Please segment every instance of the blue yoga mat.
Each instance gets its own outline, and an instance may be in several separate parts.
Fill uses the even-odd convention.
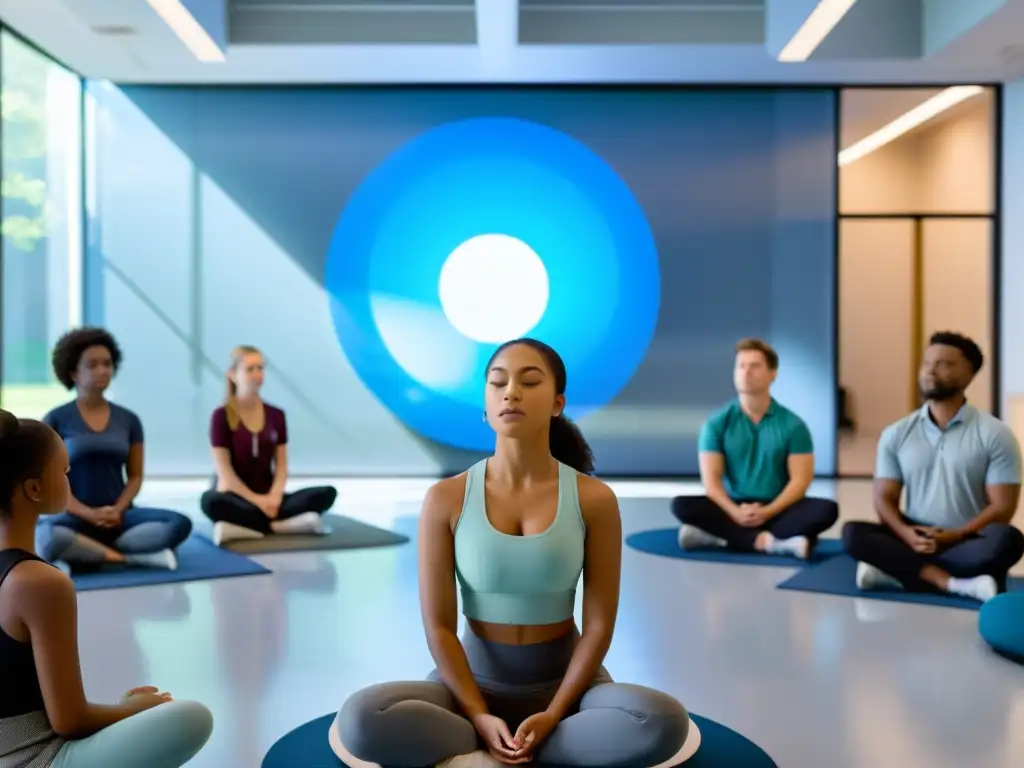
[[[721,548],[713,548],[683,551],[678,544],[678,526],[673,528],[658,529],[634,533],[626,538],[626,544],[632,548],[645,553],[684,560],[747,565],[798,567],[820,562],[842,553],[842,542],[837,539],[820,539],[809,561],[802,561],[794,557],[732,551]]]
[[[762,750],[743,736],[720,724],[702,717],[691,714],[691,718],[700,731],[701,743],[696,754],[682,765],[688,768],[777,768],[776,763]],[[261,768],[339,768],[344,765],[331,750],[328,740],[328,735],[336,714],[330,714],[304,724],[284,736],[273,745],[263,760]]]
[[[976,610],[982,605],[975,600],[951,595],[907,592],[894,589],[861,591],[855,585],[857,561],[846,555],[841,555],[809,568],[804,569],[778,585],[778,589],[810,592],[858,598]],[[1007,590],[1024,590],[1024,578],[1010,578]]]
[[[118,566],[106,566],[96,571],[72,573],[72,576],[77,592],[152,585],[252,575],[270,574],[268,569],[244,556],[218,547],[204,538],[194,534],[177,549],[178,568],[174,570]]]

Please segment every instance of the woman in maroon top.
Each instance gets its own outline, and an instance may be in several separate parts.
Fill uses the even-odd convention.
[[[312,487],[289,493],[284,492],[287,475],[287,429],[284,411],[262,401],[259,394],[264,380],[265,362],[260,350],[250,346],[240,346],[233,351],[227,375],[227,400],[212,414],[210,435],[216,469],[216,488],[203,494],[201,504],[203,511],[214,523],[214,539],[218,546],[232,540],[258,538],[271,533],[323,533],[322,514],[333,506],[337,495],[336,489],[329,486]]]

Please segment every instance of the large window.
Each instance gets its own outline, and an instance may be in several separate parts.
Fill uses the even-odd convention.
[[[22,417],[38,417],[68,395],[53,379],[48,356],[53,343],[69,326],[81,323],[82,194],[81,171],[81,108],[82,90],[80,78],[5,30],[0,33],[0,65],[2,73],[2,187],[2,375],[0,379],[0,404]]]

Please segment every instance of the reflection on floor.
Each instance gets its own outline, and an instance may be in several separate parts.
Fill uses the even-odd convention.
[[[616,679],[664,688],[696,712],[728,724],[762,745],[783,768],[1020,767],[1024,748],[1024,669],[993,657],[980,645],[974,612],[856,600],[774,590],[789,570],[683,562],[644,555],[625,549],[621,611],[607,666]],[[87,689],[93,700],[114,700],[132,686],[151,683],[182,697],[204,701],[215,712],[216,729],[208,748],[190,765],[209,768],[257,768],[269,745],[294,726],[337,708],[352,690],[384,679],[421,679],[432,666],[418,622],[415,545],[382,550],[267,555],[259,558],[274,574],[191,584],[83,593],[79,598],[82,657]],[[348,481],[340,483],[341,513],[411,534],[426,481]],[[698,491],[696,484],[618,483],[625,533],[672,524],[666,499],[678,493]],[[815,494],[839,497],[845,520],[870,518],[868,482],[818,483]],[[191,511],[204,482],[148,482],[143,501]]]

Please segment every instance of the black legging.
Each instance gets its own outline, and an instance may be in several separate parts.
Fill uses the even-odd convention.
[[[680,496],[672,500],[671,509],[675,517],[683,524],[691,525],[715,537],[725,540],[729,548],[744,551],[754,551],[757,537],[763,531],[767,531],[779,540],[799,536],[806,536],[812,543],[837,521],[839,512],[837,502],[827,499],[806,497],[795,503],[760,527],[745,527],[734,521],[729,515],[707,496]]]
[[[271,520],[256,506],[235,493],[211,490],[204,493],[201,498],[201,509],[211,521],[229,523],[267,534],[272,533]],[[278,515],[275,520],[285,520],[307,512],[324,513],[332,507],[336,500],[337,490],[330,486],[317,486],[284,494]]]
[[[1024,555],[1024,533],[1009,524],[989,524],[975,535],[931,555],[917,553],[899,538],[895,532],[885,524],[867,522],[847,522],[843,528],[842,537],[845,549],[850,556],[877,568],[898,581],[909,591],[935,591],[935,587],[919,577],[924,564],[933,564],[955,578],[969,578],[985,575],[994,577],[1001,591],[1005,590],[1007,573]],[[917,524],[904,518],[909,525]]]

